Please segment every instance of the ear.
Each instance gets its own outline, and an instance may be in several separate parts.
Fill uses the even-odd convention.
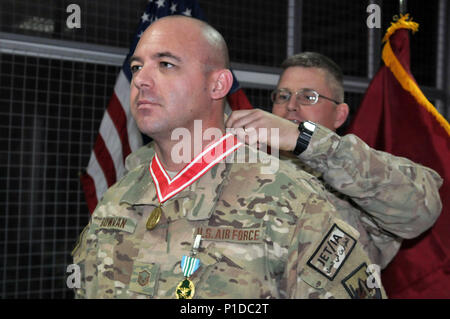
[[[347,118],[349,114],[349,107],[346,103],[342,103],[336,106],[336,116],[334,124],[334,129],[336,129],[343,125]]]
[[[227,95],[231,88],[233,83],[233,77],[231,71],[228,69],[221,69],[213,72],[211,76],[212,80],[212,86],[210,94],[212,99],[217,100],[224,98]]]

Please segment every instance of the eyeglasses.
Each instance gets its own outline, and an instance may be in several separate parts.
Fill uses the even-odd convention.
[[[313,105],[317,103],[319,98],[320,97],[330,101],[336,104],[336,105],[341,104],[337,101],[327,97],[320,94],[314,90],[306,88],[300,90],[295,92],[296,98],[296,102],[302,105]],[[278,104],[283,104],[287,103],[290,99],[293,93],[286,89],[276,89],[271,94],[271,99],[273,103]]]

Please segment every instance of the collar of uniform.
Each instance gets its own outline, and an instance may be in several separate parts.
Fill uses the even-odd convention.
[[[214,161],[215,164],[202,173],[201,177],[196,178],[190,185],[178,192],[164,201],[162,206],[165,215],[172,220],[185,216],[189,220],[199,220],[208,219],[211,215],[221,191],[228,166],[225,162],[224,156],[218,156],[219,148],[216,148],[216,155],[218,162]],[[157,189],[150,169],[145,169],[146,165],[141,165],[136,173],[135,171],[129,172],[135,175],[136,181],[122,197],[120,202],[135,206],[147,205],[158,206],[159,202],[157,194]],[[242,145],[234,136],[228,134],[223,137],[221,144],[227,147],[224,155],[236,149]],[[233,141],[231,146],[227,143]],[[221,143],[215,143],[211,145],[218,145]],[[153,157],[150,163],[154,161]]]
[[[158,158],[158,154],[155,154],[149,166],[150,172],[157,190],[158,197],[161,203],[162,203],[169,199],[198,180],[198,179],[242,145],[235,136],[230,133],[224,135],[216,141],[211,143],[207,146],[189,163],[174,177],[170,178]]]
[[[125,203],[133,206],[136,205],[151,205],[158,206],[159,202],[156,194],[156,190],[154,186],[153,181],[148,169],[148,164],[142,164],[136,168],[128,173],[126,177],[128,179],[129,177],[131,186],[129,188],[120,199],[120,204]]]
[[[125,167],[127,171],[130,171],[141,165],[145,163],[148,163],[148,159],[153,158],[154,154],[155,154],[154,145],[154,141],[152,141],[133,152],[128,155],[125,160]]]
[[[210,169],[198,180],[166,201],[162,205],[165,217],[173,221],[180,218],[185,217],[189,220],[193,221],[209,219],[215,208],[218,198],[219,198],[231,164],[227,164],[223,161]],[[137,169],[129,173],[138,175],[139,177],[136,181],[121,198],[120,203],[125,203],[132,206],[159,206],[159,202],[153,180],[148,169],[148,165],[142,165]]]

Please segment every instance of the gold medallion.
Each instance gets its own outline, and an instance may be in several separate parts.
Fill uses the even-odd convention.
[[[195,287],[192,281],[187,278],[184,279],[184,280],[179,283],[176,289],[175,294],[178,300],[179,299],[192,299],[194,295],[195,291]]]
[[[162,214],[162,210],[160,206],[158,206],[152,211],[147,221],[146,226],[147,230],[152,230],[158,223]]]

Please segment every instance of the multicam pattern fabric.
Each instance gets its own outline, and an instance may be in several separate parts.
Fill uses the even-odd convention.
[[[339,136],[327,128],[318,125],[307,149],[298,158],[288,154],[279,154],[283,162],[292,166],[297,170],[303,170],[319,178],[322,185],[315,186],[328,190],[327,198],[340,213],[341,217],[360,232],[360,241],[373,262],[385,268],[397,253],[403,239],[415,238],[432,226],[439,216],[442,208],[439,192],[442,180],[435,171],[402,157],[398,157],[371,148],[355,135]],[[155,154],[151,142],[126,158],[126,168],[129,170],[147,161]]]
[[[147,230],[145,224],[151,212],[159,203],[148,167],[151,157],[145,159],[116,184],[109,189],[97,207],[73,254],[74,260],[83,269],[82,286],[76,290],[76,298],[175,298],[175,289],[184,277],[180,265],[181,257],[190,253],[196,234],[201,233],[203,238],[196,256],[201,262],[201,266],[190,278],[195,286],[195,298],[349,298],[362,295],[348,288],[354,287],[355,275],[362,264],[367,265],[373,264],[359,241],[359,232],[343,220],[339,213],[327,199],[320,182],[306,172],[296,170],[280,161],[277,174],[261,174],[261,164],[219,163],[194,183],[164,203],[161,220],[153,230]],[[364,294],[369,297],[387,297],[382,286],[376,288],[376,293]],[[129,232],[131,225],[135,225],[134,232]],[[105,227],[111,221],[115,227]],[[123,225],[123,230],[117,228]]]
[[[323,126],[318,125],[307,149],[297,158],[289,160],[290,164],[310,172],[323,181],[323,187],[328,189],[327,198],[334,205],[346,222],[355,227],[361,234],[360,241],[371,258],[373,262],[384,268],[393,258],[399,249],[402,239],[408,239],[416,237],[433,225],[439,216],[442,209],[442,205],[439,194],[439,189],[442,184],[442,180],[438,173],[431,169],[413,162],[403,157],[397,157],[385,152],[375,150],[371,148],[355,135],[351,134],[341,137]]]

